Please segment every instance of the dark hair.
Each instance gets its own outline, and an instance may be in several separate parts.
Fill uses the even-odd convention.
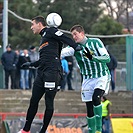
[[[7,48],[12,48],[10,44],[5,47]]]
[[[108,100],[107,99],[104,95],[103,98],[104,100]]]
[[[36,47],[34,46],[32,46],[31,45],[30,50],[32,50]]]
[[[46,26],[46,23],[43,16],[37,16],[33,18],[32,17],[32,22],[34,19],[36,23],[40,23],[38,22],[42,23],[43,26]]]
[[[70,29],[70,33],[71,32],[74,30],[78,31],[79,32],[85,32],[83,27],[80,25],[75,25]]]

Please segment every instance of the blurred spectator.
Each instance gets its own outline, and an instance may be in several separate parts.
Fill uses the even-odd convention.
[[[116,91],[115,90],[115,82],[116,78],[115,80],[116,76],[115,74],[116,74],[115,70],[117,66],[117,61],[115,57],[108,51],[108,52],[110,56],[110,62],[108,63],[107,64],[108,67],[111,75],[111,82],[112,92]]]
[[[72,81],[72,77],[73,65],[73,57],[71,56],[65,57],[66,61],[67,59],[69,70],[69,72],[67,76],[67,80],[68,90],[73,90],[72,84],[71,79]]]
[[[111,127],[110,122],[110,108],[111,102],[104,96],[102,97],[101,97],[102,111],[102,133],[110,133],[110,125]]]
[[[23,89],[29,89],[29,68],[27,67],[22,67],[22,63],[23,64],[27,62],[30,62],[30,58],[28,54],[28,50],[24,49],[26,50],[23,50],[23,52],[19,57],[19,63],[18,64],[20,68],[20,88]]]
[[[66,80],[67,82],[67,76],[69,72],[68,63],[66,59],[65,58],[61,58],[61,60],[63,71],[63,75],[61,83],[61,89],[62,91],[65,90]]]
[[[16,66],[15,77],[15,89],[19,89],[20,87],[20,68],[17,62]],[[17,57],[19,61],[20,51],[19,50],[15,50],[15,52],[17,56]]]
[[[3,53],[1,59],[2,64],[4,68],[5,74],[5,89],[8,89],[9,85],[9,77],[11,77],[11,89],[12,89],[16,88],[14,87],[15,79],[15,75],[16,65],[18,61],[18,59],[16,53],[12,50],[11,45],[7,45],[6,48],[6,52]]]
[[[38,60],[39,58],[38,52],[36,51],[36,47],[35,46],[31,46],[30,48],[29,55],[31,62],[34,62]],[[29,88],[32,88],[32,85],[33,81],[35,78],[37,74],[37,68],[33,67],[30,67],[29,70]]]

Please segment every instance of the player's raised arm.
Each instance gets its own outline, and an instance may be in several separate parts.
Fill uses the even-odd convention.
[[[96,40],[96,38],[92,39],[94,38],[90,39],[91,41],[95,43],[95,48],[96,48],[95,51],[89,51],[89,49],[87,47],[85,48],[87,53],[85,54],[89,55],[89,53],[92,57],[92,60],[97,61],[95,62],[106,63],[110,62],[110,57],[103,43],[100,39],[97,38]],[[95,42],[94,41],[95,39]]]
[[[74,48],[75,51],[80,51],[82,48],[75,43],[72,39],[67,36],[62,32],[60,30],[59,31],[57,27],[59,27],[61,25],[62,21],[62,19],[60,15],[56,13],[51,13],[47,16],[46,21],[47,24],[50,28],[51,35],[53,35],[53,38],[56,38],[54,39],[59,40],[66,44],[67,44],[73,48]]]

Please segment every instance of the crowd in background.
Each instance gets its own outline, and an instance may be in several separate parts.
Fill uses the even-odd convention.
[[[23,63],[28,62],[33,62],[37,60],[38,60],[39,56],[37,50],[36,52],[36,47],[32,46],[28,49],[20,50],[12,50],[12,49],[11,45],[7,45],[9,46],[6,46],[6,51],[2,54],[1,59],[1,63],[2,63],[5,74],[5,89],[10,89],[8,88],[15,89],[31,89],[33,81],[36,76],[37,72],[36,68],[23,68],[22,65]],[[11,78],[11,82],[10,84],[9,79],[10,78]],[[11,84],[11,86],[9,85]]]
[[[32,88],[32,85],[37,73],[37,69],[33,67],[27,68],[22,67],[22,64],[28,62],[34,62],[38,60],[39,58],[39,56],[37,50],[35,46],[31,46],[29,49],[19,50],[12,50],[12,49],[11,45],[7,45],[6,50],[2,55],[1,58],[1,62],[3,66],[5,74],[5,89],[10,89],[8,88],[15,89],[25,89],[27,90]],[[69,57],[62,58],[61,60],[63,71],[63,75],[61,83],[61,89],[63,92],[66,88],[66,84],[67,86],[67,90],[74,90],[72,86],[72,80],[73,64],[73,57],[71,56],[67,56]],[[110,63],[107,64],[111,74],[111,87],[113,93],[115,90],[115,70],[117,66],[117,61],[115,57],[108,51],[110,55],[111,59]],[[11,80],[10,87],[9,85],[9,77]]]
[[[39,59],[39,55],[35,46],[31,46],[29,49],[19,50],[12,50],[11,44],[6,46],[6,51],[2,54],[1,59],[1,63],[2,63],[5,75],[5,89],[10,89],[8,88],[15,89],[19,89],[28,90],[32,88],[32,85],[36,76],[37,72],[37,69],[33,67],[22,67],[22,64],[28,62],[34,62],[38,60]],[[70,90],[74,90],[72,86],[72,80],[73,62],[73,58],[74,57],[70,56],[62,59],[61,60],[63,71],[63,76],[61,82],[61,90],[64,91],[67,85],[68,88],[66,89]]]

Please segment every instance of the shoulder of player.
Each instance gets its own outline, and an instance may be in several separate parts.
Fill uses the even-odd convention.
[[[64,33],[58,29],[59,28],[53,27],[47,27],[47,28],[46,32],[54,35],[60,36]]]
[[[46,31],[54,31],[59,30],[55,27],[46,27]]]
[[[102,41],[98,38],[88,38],[88,41],[95,42],[100,42]]]

